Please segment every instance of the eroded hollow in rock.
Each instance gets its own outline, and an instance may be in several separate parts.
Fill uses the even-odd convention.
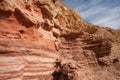
[[[77,74],[75,73],[75,69],[71,68],[70,65],[72,63],[61,64],[61,62],[60,61],[56,61],[55,65],[56,69],[52,75],[53,75],[53,80],[78,80],[76,78]]]
[[[0,19],[2,19],[10,17],[12,15],[12,11],[9,10],[7,11],[0,10]]]
[[[26,32],[24,30],[20,30],[18,31],[22,34]]]

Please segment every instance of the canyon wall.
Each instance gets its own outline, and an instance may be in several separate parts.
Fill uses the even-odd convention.
[[[119,43],[119,35],[118,36],[119,31],[114,30],[106,28],[100,28],[100,27],[83,21],[80,15],[73,10],[69,8],[63,3],[58,0],[0,0],[0,80],[119,80],[120,78],[119,65],[120,67],[119,61],[120,57],[118,56],[120,52],[118,48],[119,48],[119,44],[116,47],[116,43]]]

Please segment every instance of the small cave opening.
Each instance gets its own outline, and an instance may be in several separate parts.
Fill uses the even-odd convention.
[[[69,80],[67,75],[63,74],[62,71],[54,71],[53,75],[52,73],[53,77],[53,80]]]
[[[19,34],[20,33],[22,34],[26,32],[23,30],[19,30]]]
[[[55,63],[56,70],[53,72],[52,77],[53,75],[53,80],[76,80],[76,75],[74,69],[72,69],[70,68],[70,64],[69,63],[63,64],[61,64],[61,63],[58,59]]]
[[[67,75],[63,73],[61,62],[61,61],[57,59],[55,63],[56,70],[53,72],[52,77],[53,75],[53,80],[68,80],[68,76]]]

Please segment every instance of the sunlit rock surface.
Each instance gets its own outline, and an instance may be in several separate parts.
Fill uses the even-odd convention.
[[[58,0],[0,0],[0,80],[119,80],[120,78],[120,67],[119,69],[120,64],[119,62],[120,58],[119,54],[120,52],[119,47],[119,41],[120,39],[119,34],[119,30],[114,30],[107,28],[101,28],[98,26],[82,21],[81,16],[73,10],[69,8],[63,3]]]

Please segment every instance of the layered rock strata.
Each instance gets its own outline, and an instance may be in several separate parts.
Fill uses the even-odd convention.
[[[114,35],[110,33],[112,30],[101,28],[95,25],[90,24],[82,21],[81,17],[73,10],[65,6],[66,5],[58,0],[1,0],[0,3],[0,80],[119,80],[120,76],[119,70],[119,58],[115,56],[111,56],[111,52],[115,53],[120,51],[114,49],[115,46],[113,44],[113,48],[111,41],[115,41],[110,37]],[[120,32],[116,31],[112,32],[116,34]],[[119,42],[119,40],[118,36],[115,37],[117,38]],[[101,34],[100,36],[101,32],[103,32],[102,35]],[[112,51],[111,50],[112,47]]]
[[[55,66],[54,68],[54,63],[59,56],[58,57],[58,53],[55,48],[55,43],[52,39],[51,37],[47,39],[47,37],[43,35],[43,34],[39,32],[39,30],[33,27],[29,28],[24,28],[26,27],[22,25],[17,21],[15,16],[11,15],[11,17],[3,19],[0,20],[0,59],[0,80],[23,80],[44,79],[48,79],[48,80],[52,79],[52,75],[50,75],[54,72]],[[48,34],[51,35],[49,32]],[[45,35],[49,36],[47,34]],[[44,36],[45,38],[42,37]],[[5,14],[4,16],[6,16]],[[42,31],[44,31],[43,29]]]
[[[102,71],[101,75],[106,74],[107,72],[106,79],[102,78],[104,80],[108,79],[109,80],[114,80],[117,78],[113,77],[109,78],[109,74],[110,76],[111,74],[112,73],[103,71],[103,70],[107,70],[102,67],[104,67],[112,65],[114,62],[114,58],[113,58],[110,56],[111,50],[112,45],[110,39],[105,37],[98,36],[87,34],[81,34],[81,32],[77,34],[75,33],[73,33],[68,35],[64,35],[61,40],[62,41],[59,45],[59,53],[60,53],[62,57],[61,62],[62,60],[61,64],[62,66],[67,65],[69,65],[68,66],[66,70],[70,69],[69,70],[68,73],[69,74],[65,74],[63,71],[63,75],[66,75],[68,80],[97,80],[101,80],[101,77],[98,76],[95,72],[96,70],[96,72],[100,70]],[[72,75],[73,79],[69,76]],[[69,71],[73,71],[71,72],[69,72]],[[119,72],[116,73],[119,74]],[[118,76],[117,79],[119,78]],[[66,66],[65,67],[66,69]]]
[[[46,27],[52,27],[49,24],[45,25],[46,23],[43,18],[43,14],[41,13],[40,9],[36,7],[32,1],[27,2],[24,0],[17,0],[19,1],[13,0],[4,0],[0,2],[0,59],[0,80],[52,80],[53,78],[52,73],[53,73],[55,69],[54,64],[57,58],[59,58],[59,56],[55,46],[55,42],[56,38],[54,37],[53,32],[55,33],[55,30],[48,31],[43,28]]]

